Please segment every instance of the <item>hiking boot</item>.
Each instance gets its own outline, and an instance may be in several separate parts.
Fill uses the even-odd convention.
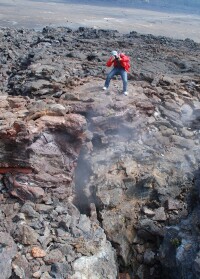
[[[126,96],[128,95],[128,92],[126,91],[122,93]]]
[[[101,89],[106,90],[107,90],[107,86],[106,88],[105,86]]]

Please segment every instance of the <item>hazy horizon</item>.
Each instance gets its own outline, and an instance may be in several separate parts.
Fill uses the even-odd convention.
[[[48,1],[44,0],[0,0],[0,27],[29,28],[39,30],[46,26],[66,26],[75,29],[81,26],[87,27],[91,27],[99,29],[114,29],[124,33],[128,33],[132,31],[136,31],[143,34],[149,34],[165,36],[180,39],[190,38],[197,42],[200,42],[200,35],[199,31],[200,21],[200,15],[194,13],[184,8],[182,11],[173,5],[173,9],[166,10],[166,7],[153,6],[153,7],[144,1],[132,0],[135,3],[140,3],[133,7],[122,5],[128,0],[119,0],[113,5],[114,2],[105,0],[101,2],[101,6],[99,1],[77,0],[73,1],[65,0],[52,0]],[[163,0],[162,6],[166,4],[168,0]],[[184,1],[187,5],[187,0],[180,0],[177,2]],[[151,0],[154,5],[157,0]]]
[[[145,9],[159,9],[160,11],[164,10],[168,10],[171,12],[175,11],[178,12],[191,12],[195,13],[200,14],[200,9],[196,9],[200,7],[200,1],[198,0],[176,0],[176,2],[169,0],[118,0],[72,0],[74,1],[66,0],[48,0],[50,1],[44,0],[29,0],[33,2],[54,3],[75,4],[80,4],[80,3],[84,4],[93,5],[119,6],[130,7],[134,8],[141,7]],[[17,0],[13,0],[11,1],[15,1]]]

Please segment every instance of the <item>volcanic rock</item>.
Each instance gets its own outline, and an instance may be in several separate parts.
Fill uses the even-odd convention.
[[[77,30],[61,27],[57,28],[46,27],[41,31],[9,28],[1,29],[1,39],[0,116],[0,229],[2,236],[2,278],[62,278],[108,278],[112,279],[136,277],[145,279],[154,278],[199,278],[199,249],[198,245],[199,233],[199,195],[200,191],[199,164],[200,153],[199,144],[200,111],[199,93],[200,79],[199,55],[200,45],[190,40],[177,40],[149,35],[141,35],[133,31],[129,34],[121,34],[114,30],[103,30],[81,27]],[[107,71],[105,65],[106,61],[110,54],[108,48],[121,50],[131,57],[131,72],[129,73],[128,96],[122,95],[122,81],[117,77],[112,80],[109,88],[106,92],[102,91]]]
[[[9,234],[4,232],[0,232],[0,244],[1,246],[0,261],[1,279],[6,279],[10,277],[12,273],[12,270],[11,263],[17,252],[17,246],[13,239]]]
[[[31,251],[32,256],[35,258],[42,258],[46,256],[46,252],[38,247],[33,247]]]

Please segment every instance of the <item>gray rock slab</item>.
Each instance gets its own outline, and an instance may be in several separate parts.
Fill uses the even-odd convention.
[[[7,233],[3,232],[0,232],[0,270],[1,276],[0,274],[1,279],[9,279],[12,273],[12,268],[11,264],[12,260],[15,256],[17,252],[17,246],[14,241],[12,237]]]
[[[160,221],[166,221],[167,218],[165,212],[164,207],[161,207],[157,209],[153,212],[155,212],[155,217],[154,215],[153,220]]]

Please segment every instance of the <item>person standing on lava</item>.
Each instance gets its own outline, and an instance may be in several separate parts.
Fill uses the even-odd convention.
[[[129,72],[130,66],[130,58],[124,54],[122,53],[118,53],[117,51],[113,51],[111,52],[112,56],[109,59],[106,64],[107,67],[109,67],[113,66],[113,68],[107,76],[103,89],[103,90],[107,90],[109,86],[110,82],[111,79],[116,75],[120,75],[122,79],[123,85],[123,94],[127,96],[128,94],[127,89],[127,85],[128,81],[127,74]]]

